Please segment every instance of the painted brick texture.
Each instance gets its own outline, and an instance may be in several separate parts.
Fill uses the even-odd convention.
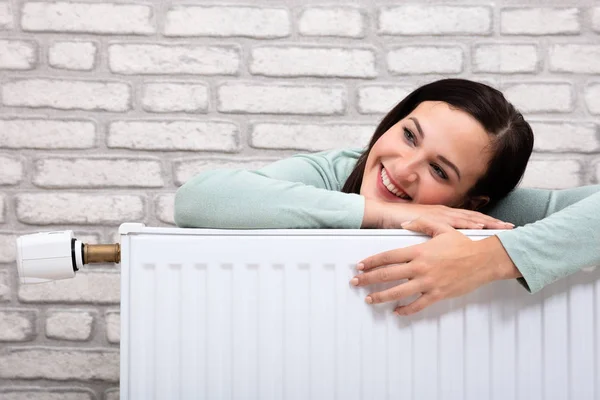
[[[118,239],[116,229],[122,222],[142,222],[150,226],[173,226],[174,190],[199,172],[212,168],[258,168],[295,153],[364,146],[385,114],[419,85],[448,76],[479,80],[502,90],[531,124],[537,140],[522,186],[553,189],[600,183],[600,2],[589,0],[543,2],[531,0],[430,1],[276,2],[266,0],[234,2],[217,0],[212,2],[0,0],[0,398],[11,400],[40,399],[92,400],[119,399],[120,277],[118,266],[104,264],[79,272],[75,279],[36,285],[18,285],[15,240],[18,235],[46,230],[74,229],[76,237],[91,243],[108,243]]]

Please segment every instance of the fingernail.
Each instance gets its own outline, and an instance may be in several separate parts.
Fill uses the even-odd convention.
[[[367,296],[365,299],[365,302],[368,304],[372,304],[373,302],[373,298],[372,300],[371,296]]]
[[[505,222],[507,223],[504,224],[511,226],[511,227],[515,227],[516,226],[512,223]]]
[[[400,224],[402,228],[404,228],[409,225],[412,221],[406,221]]]
[[[358,278],[355,277],[350,280],[350,284],[354,286],[357,286],[359,282]]]
[[[394,314],[398,316],[400,316],[401,315],[399,311],[398,310],[394,310]]]
[[[477,224],[477,225],[482,228],[486,226],[485,225],[480,223]]]
[[[358,270],[362,270],[364,269],[364,265],[361,261],[361,263],[359,263],[356,265],[356,269]]]

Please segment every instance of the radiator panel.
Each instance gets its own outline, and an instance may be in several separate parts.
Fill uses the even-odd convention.
[[[514,281],[497,282],[463,297],[442,302],[414,316],[400,318],[392,314],[395,304],[368,306],[363,298],[376,288],[354,288],[349,285],[357,260],[378,252],[422,242],[426,238],[401,231],[313,231],[251,231],[233,232],[147,228],[122,234],[121,375],[121,399],[467,399],[591,399],[597,397],[598,367],[598,272],[581,272],[531,296]],[[478,240],[490,232],[474,231],[471,239]]]

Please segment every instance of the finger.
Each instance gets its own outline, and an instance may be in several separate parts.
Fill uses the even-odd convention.
[[[417,254],[419,244],[407,247],[394,249],[373,255],[362,260],[357,265],[357,270],[367,271],[379,267],[394,264],[400,264],[408,262],[414,258]]]
[[[404,316],[411,315],[421,311],[427,307],[433,304],[436,300],[432,296],[428,294],[424,294],[414,301],[406,305],[401,306],[397,307],[394,311],[397,315]]]
[[[350,280],[350,284],[354,286],[363,286],[378,283],[388,282],[411,278],[414,274],[409,263],[396,266],[387,266],[371,271],[356,275]]]
[[[392,288],[379,292],[372,293],[365,297],[365,301],[369,304],[377,304],[391,301],[400,300],[407,297],[420,293],[419,284],[416,280],[411,280],[400,284]]]
[[[416,232],[424,233],[429,236],[434,237],[440,234],[447,232],[453,231],[454,229],[451,225],[434,221],[432,220],[421,217],[416,219],[402,224],[402,228]]]
[[[485,225],[485,228],[492,229],[508,229],[514,227],[514,224],[497,219],[476,211],[467,210],[463,209],[456,209],[461,215],[470,220],[477,223],[481,223]]]

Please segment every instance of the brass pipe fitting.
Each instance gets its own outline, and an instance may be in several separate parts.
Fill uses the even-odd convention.
[[[107,245],[93,244],[83,244],[83,264],[96,263],[120,263],[120,243]]]

